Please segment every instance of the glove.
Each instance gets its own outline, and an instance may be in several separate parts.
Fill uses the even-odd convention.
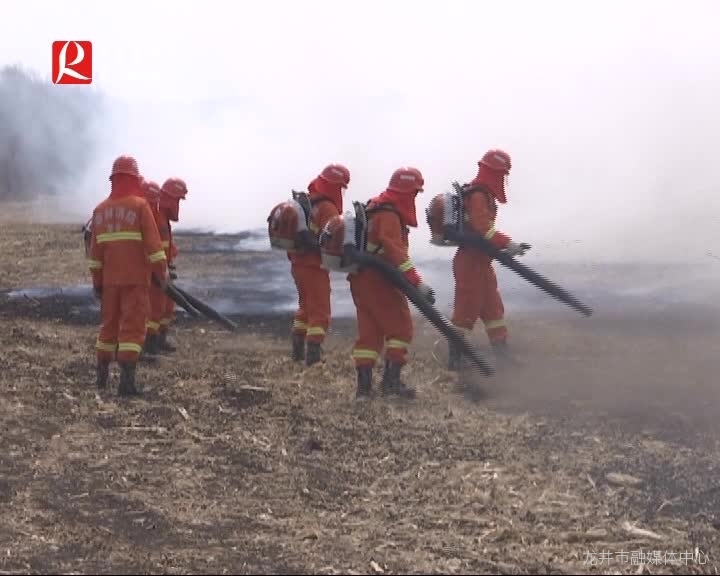
[[[96,299],[101,300],[102,296],[102,287],[95,287],[94,285],[93,290],[93,292]]]
[[[525,254],[531,247],[531,245],[526,243],[520,243],[520,244],[510,241],[507,246],[504,250],[508,255],[513,256],[521,256]]]
[[[169,274],[169,278],[172,280],[176,280],[177,279],[177,275],[176,273],[171,271]]]
[[[422,282],[416,287],[424,299],[432,305],[435,303],[435,294],[433,289],[428,285]]]
[[[168,265],[168,269],[171,270],[175,270],[176,268],[175,264],[173,263],[169,263]]]

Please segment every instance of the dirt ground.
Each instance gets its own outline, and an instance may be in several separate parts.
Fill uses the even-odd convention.
[[[468,375],[462,379],[485,393],[474,401],[456,391],[457,376],[443,370],[444,350],[434,329],[421,323],[405,378],[418,387],[419,399],[411,405],[384,400],[356,403],[350,350],[355,328],[350,320],[335,321],[323,364],[307,369],[288,360],[287,316],[236,318],[242,329],[233,335],[206,321],[180,321],[174,334],[180,350],[140,369],[144,398],[120,402],[112,390],[99,394],[94,387],[94,343],[97,319],[64,300],[10,299],[0,295],[0,507],[0,573],[314,573],[325,574],[460,573],[634,573],[718,573],[720,509],[717,357],[720,346],[711,324],[691,315],[576,319],[569,313],[509,315],[518,365],[505,366],[492,380]],[[78,224],[49,225],[28,219],[0,222],[0,290],[30,286],[63,286],[87,281]],[[224,261],[181,257],[182,274],[199,277]]]

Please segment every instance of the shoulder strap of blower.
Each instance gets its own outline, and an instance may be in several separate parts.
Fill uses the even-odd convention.
[[[383,211],[389,211],[395,213],[402,222],[400,214],[392,204],[386,203],[377,204],[373,206],[368,208],[369,204],[369,200],[364,206],[365,208],[365,212],[368,218],[372,215],[378,212]]]
[[[362,208],[364,210],[366,222],[369,224],[370,217],[378,212],[385,211],[393,212],[399,219],[401,226],[404,226],[402,218],[400,214],[394,206],[388,203],[380,203],[368,208],[370,201],[364,204],[359,204]],[[379,245],[373,250],[369,252],[376,254],[382,250],[382,245]],[[365,237],[365,245],[367,242],[367,229],[362,233]]]
[[[330,198],[323,196],[319,196],[321,197],[309,198],[310,202],[310,205],[313,207],[322,202],[332,202]]]
[[[302,208],[305,215],[306,221],[309,224],[312,208],[322,202],[326,201],[331,203],[331,200],[327,197],[323,196],[311,198],[308,192],[304,191],[298,191],[292,190],[292,199],[299,203]]]
[[[471,194],[478,192],[483,192],[485,196],[488,203],[489,208],[493,209],[495,208],[491,193],[484,184],[480,184],[472,185],[466,184],[461,187],[462,193],[463,198]]]

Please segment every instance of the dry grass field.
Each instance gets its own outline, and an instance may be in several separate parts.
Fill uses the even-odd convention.
[[[355,332],[353,320],[337,319],[327,344],[325,362],[307,369],[288,360],[287,315],[236,317],[241,329],[233,334],[207,321],[180,320],[174,334],[179,351],[139,368],[145,396],[133,401],[119,401],[112,389],[100,395],[94,387],[94,344],[97,316],[62,298],[0,298],[0,573],[249,573],[388,574],[404,573],[599,574],[718,573],[720,502],[718,435],[719,340],[707,316],[692,314],[576,319],[566,312],[509,314],[518,364],[504,368],[491,380],[464,376],[486,393],[473,401],[455,391],[457,376],[443,369],[443,349],[433,328],[420,322],[406,379],[418,387],[419,399],[412,404],[380,399],[359,404],[354,397],[355,376],[349,354]],[[88,282],[78,223],[50,224],[36,213],[8,207],[0,223],[0,291],[32,286],[65,286]],[[214,268],[219,275],[228,261],[192,252],[203,237],[179,238],[182,276],[199,282]],[[236,254],[231,265],[252,271],[254,255]]]

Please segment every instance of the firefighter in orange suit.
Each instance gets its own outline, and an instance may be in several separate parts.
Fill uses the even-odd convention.
[[[385,367],[381,387],[383,395],[395,395],[411,399],[415,397],[415,389],[404,384],[400,377],[401,370],[407,361],[407,351],[413,337],[413,325],[406,296],[378,271],[367,267],[348,276],[352,295],[356,307],[359,336],[352,353],[357,372],[357,397],[370,396],[372,391],[372,370],[381,353],[385,348]],[[422,281],[409,257],[408,227],[417,227],[415,199],[418,193],[423,192],[424,180],[422,174],[415,168],[408,167],[395,170],[386,190],[368,203],[366,211],[368,220],[367,239],[367,251],[378,255],[404,273],[409,282],[418,288],[423,297],[434,304],[434,291]]]
[[[144,342],[149,311],[149,264],[161,283],[167,282],[167,263],[151,209],[143,195],[137,161],[130,156],[120,156],[114,161],[110,175],[111,189],[109,196],[93,210],[90,256],[89,262],[95,294],[101,301],[102,322],[97,341],[97,384],[101,389],[107,386],[110,362],[115,358],[120,365],[121,373],[118,394],[122,396],[138,395],[135,379],[136,364]]]
[[[149,291],[150,303],[150,315],[147,324],[147,330],[144,348],[145,353],[153,355],[159,353],[159,339],[160,323],[164,315],[166,304],[166,293],[151,280]],[[161,219],[159,209],[159,204],[161,192],[160,187],[155,181],[144,181],[143,186],[145,197],[149,204],[159,231],[161,227]],[[162,233],[160,237],[162,241]]]
[[[158,228],[170,271],[170,279],[177,278],[175,271],[175,261],[178,251],[173,241],[171,222],[179,222],[179,203],[186,198],[188,191],[186,184],[181,178],[169,178],[163,184],[160,191]],[[155,349],[159,352],[174,352],[177,348],[168,339],[168,330],[175,317],[175,302],[164,293],[162,299],[162,308],[159,321],[160,325]]]
[[[293,349],[293,360],[298,361],[305,359],[307,367],[321,361],[322,351],[321,347],[331,320],[331,292],[329,272],[321,267],[320,247],[314,246],[287,253],[291,264],[291,271],[298,293],[298,308],[294,316],[292,345]],[[343,192],[350,183],[350,173],[346,167],[338,164],[332,164],[325,167],[319,175],[308,186],[311,209],[308,226],[312,238],[316,239],[328,221],[342,212],[343,206]],[[305,349],[307,342],[307,353]]]
[[[482,320],[489,340],[497,354],[503,357],[506,353],[508,331],[505,323],[503,302],[498,289],[496,276],[489,256],[480,249],[459,246],[453,260],[453,271],[455,282],[454,307],[452,323],[470,334],[478,318]],[[497,214],[497,202],[506,203],[505,182],[511,168],[511,158],[505,151],[492,149],[486,152],[478,163],[479,169],[475,179],[463,187],[464,225],[468,231],[482,236],[512,256],[523,255],[529,246],[525,244],[517,244],[508,236],[495,229],[495,221]],[[461,365],[461,351],[450,343],[449,350],[449,368],[456,371]]]

